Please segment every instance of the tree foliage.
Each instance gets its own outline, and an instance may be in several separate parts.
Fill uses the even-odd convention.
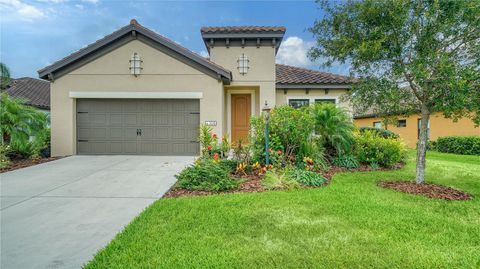
[[[13,140],[24,141],[28,142],[29,136],[34,136],[45,129],[48,122],[48,118],[46,114],[32,107],[24,105],[24,100],[10,98],[5,92],[0,95],[0,132],[2,139],[2,141],[7,143]]]
[[[427,139],[427,122],[432,112],[442,112],[444,116],[455,120],[461,117],[469,117],[478,125],[480,121],[480,26],[480,1],[468,0],[381,0],[366,0],[329,3],[325,1],[320,3],[325,12],[324,17],[316,22],[310,30],[316,37],[316,46],[309,51],[312,59],[326,59],[326,66],[336,62],[351,63],[351,73],[358,78],[351,92],[349,98],[356,111],[361,113],[369,111],[382,116],[420,112],[422,120],[417,158],[417,182],[424,182],[425,150]]]
[[[0,89],[3,90],[7,89],[10,84],[11,81],[11,77],[9,69],[5,64],[0,62]]]

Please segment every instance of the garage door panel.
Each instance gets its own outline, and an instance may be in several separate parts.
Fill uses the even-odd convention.
[[[172,125],[184,125],[186,123],[185,118],[186,117],[185,113],[173,113],[172,116]]]
[[[122,140],[124,137],[124,129],[122,128],[110,128],[110,134],[109,138],[112,140]],[[136,135],[135,136],[136,138]]]
[[[127,140],[137,140],[137,130],[138,128],[127,127],[123,129],[123,137]]]
[[[145,113],[141,115],[141,122],[140,120],[141,125],[155,125],[155,114],[153,113]]]
[[[117,113],[113,114],[110,114],[109,116],[110,120],[109,122],[109,126],[123,126],[123,122],[122,115],[121,113]]]
[[[97,128],[92,128],[90,129],[89,138],[87,139],[96,140],[107,140],[107,129],[103,127],[99,127]]]
[[[123,144],[123,148],[124,154],[136,154],[138,153],[137,148],[137,142],[131,141],[133,142],[124,142]]]
[[[142,140],[147,139],[153,139],[155,135],[155,128],[153,127],[143,127],[142,130]]]
[[[185,134],[185,130],[182,128],[173,128],[172,131],[172,136],[171,138],[175,140],[184,139],[186,138]]]
[[[169,138],[169,134],[170,132],[169,128],[165,127],[156,127],[155,130],[154,139],[167,139]]]
[[[89,115],[89,121],[91,126],[103,126],[107,125],[107,115],[104,113],[88,113]]]
[[[124,114],[124,119],[123,117],[124,125],[135,126],[140,125],[139,121],[138,120],[139,116],[140,115],[131,113],[129,114]]]
[[[191,141],[197,141],[200,120],[199,109],[199,100],[171,100],[161,99],[151,100],[81,99],[77,101],[77,150],[78,154],[132,154],[155,155],[199,155],[199,144]]]

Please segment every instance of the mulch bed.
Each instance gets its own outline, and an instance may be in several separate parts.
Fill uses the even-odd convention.
[[[233,175],[234,178],[238,179],[243,181],[238,188],[230,191],[222,192],[220,193],[249,193],[247,192],[253,193],[266,191],[261,184],[262,178],[261,176],[253,174],[250,174],[242,176]],[[176,188],[172,188],[162,197],[167,198],[172,198],[188,196],[202,196],[211,195],[216,193],[208,191],[195,191],[183,189]]]
[[[46,158],[40,157],[34,157],[36,158],[26,159],[17,159],[11,160],[11,161],[8,166],[4,168],[0,168],[0,173],[3,173],[23,168],[36,165],[39,164],[52,161],[57,160],[64,157],[50,157]]]
[[[382,181],[377,184],[382,188],[393,189],[402,192],[411,194],[420,195],[430,198],[434,199],[455,200],[469,200],[473,198],[471,194],[445,186],[425,183],[421,184],[417,184],[416,182],[408,181]]]
[[[254,193],[268,191],[264,189],[261,183],[263,176],[258,175],[254,174],[249,174],[244,176],[232,175],[235,179],[243,180],[238,189],[230,190],[232,191],[221,192],[221,194],[230,193]],[[340,167],[333,166],[327,171],[323,171],[319,173],[328,180],[322,187],[328,185],[335,174],[343,172],[362,172],[373,171],[370,166],[366,165],[362,165],[356,169],[348,169]],[[177,188],[173,187],[162,197],[167,198],[173,198],[189,196],[204,196],[208,195],[219,194],[214,192],[206,191],[195,191]],[[400,163],[395,166],[389,169],[385,168],[381,168],[374,171],[383,171],[399,169],[403,167],[405,163]]]

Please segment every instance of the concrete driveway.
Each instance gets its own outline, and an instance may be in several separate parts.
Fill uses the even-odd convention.
[[[124,156],[73,156],[55,161],[6,173],[0,174],[1,200],[1,268],[79,268],[90,260],[97,251],[103,247],[137,215],[146,207],[162,196],[175,182],[174,175],[193,161],[193,157]]]

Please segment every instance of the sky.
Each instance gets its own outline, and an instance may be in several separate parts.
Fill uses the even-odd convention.
[[[313,35],[308,30],[322,15],[322,9],[313,1],[161,1],[63,0],[0,0],[0,60],[8,66],[14,78],[28,76],[38,78],[38,70],[101,38],[126,25],[133,17],[141,24],[171,39],[185,47],[207,57],[206,49],[200,35],[200,27],[205,26],[250,25],[273,26],[285,26],[287,30],[276,59],[279,63],[342,74],[348,74],[348,66],[340,64],[327,68],[321,66],[320,61],[312,62],[307,57],[308,49],[315,44]]]

